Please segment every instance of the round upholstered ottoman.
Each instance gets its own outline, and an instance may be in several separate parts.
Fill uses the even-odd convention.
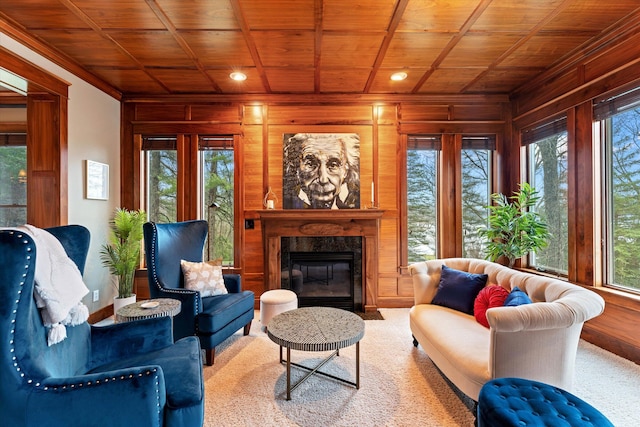
[[[260,320],[263,328],[267,328],[270,320],[275,316],[283,312],[295,309],[298,307],[298,302],[296,293],[290,290],[284,289],[277,289],[264,292],[260,298]]]
[[[613,425],[604,415],[587,403],[569,392],[550,385],[535,381],[518,378],[499,378],[486,382],[479,394],[477,409],[477,426],[482,427],[538,426],[569,427],[613,427]]]

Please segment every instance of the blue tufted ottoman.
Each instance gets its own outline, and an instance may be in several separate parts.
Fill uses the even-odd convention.
[[[604,415],[587,403],[570,393],[554,386],[535,381],[518,378],[499,378],[486,382],[479,394],[477,409],[477,426],[483,427],[534,426],[573,427],[585,426],[604,427],[614,426]]]

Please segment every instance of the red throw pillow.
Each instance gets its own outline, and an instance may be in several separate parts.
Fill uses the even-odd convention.
[[[474,315],[478,323],[479,323],[488,328],[489,326],[486,316],[486,311],[490,308],[503,306],[504,302],[509,295],[509,292],[501,286],[493,284],[485,287],[478,294],[474,302]]]

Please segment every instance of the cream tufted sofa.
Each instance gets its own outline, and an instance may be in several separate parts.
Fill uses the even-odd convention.
[[[429,357],[445,376],[465,394],[476,401],[483,384],[491,379],[501,377],[519,377],[551,384],[570,391],[573,383],[575,360],[579,338],[584,322],[601,314],[604,309],[604,300],[594,292],[560,280],[514,270],[496,263],[477,259],[452,258],[434,260],[412,264],[409,268],[413,280],[415,305],[410,309],[410,328],[414,337],[414,346],[420,344]],[[487,284],[498,284],[509,290],[517,286],[531,298],[534,303],[513,307],[492,308],[487,311],[488,329],[477,322],[474,316],[430,303],[437,292],[442,264],[452,268],[478,274],[488,274]]]

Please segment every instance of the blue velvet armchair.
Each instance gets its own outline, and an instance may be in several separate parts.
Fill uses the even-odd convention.
[[[192,336],[173,343],[170,318],[166,317],[97,327],[85,323],[66,327],[66,340],[47,346],[47,332],[33,296],[34,288],[35,260],[38,255],[33,239],[22,231],[0,230],[0,425],[16,427],[25,426],[202,426],[204,414],[204,396],[201,353],[197,338]],[[68,255],[83,272],[90,239],[89,230],[76,225],[46,229],[60,240]]]
[[[201,346],[205,351],[205,359],[207,366],[214,363],[215,347],[243,327],[247,336],[254,316],[254,292],[241,290],[241,276],[237,274],[223,274],[224,283],[228,294],[202,297],[198,291],[185,289],[180,261],[202,262],[204,246],[208,230],[207,222],[202,219],[175,223],[145,223],[143,227],[146,262],[148,271],[150,294],[152,298],[174,298],[182,301],[182,310],[174,319],[174,337],[178,338],[195,335],[199,337]]]

